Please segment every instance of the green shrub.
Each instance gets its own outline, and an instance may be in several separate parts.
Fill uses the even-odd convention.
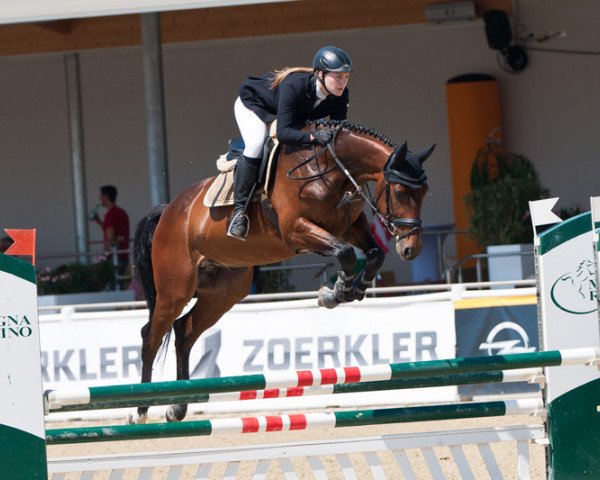
[[[93,292],[115,289],[115,280],[116,268],[109,260],[102,260],[91,264],[72,263],[58,267],[52,270],[48,268],[42,271],[37,273],[38,290],[41,295]]]
[[[489,146],[480,151],[473,165],[471,175],[471,192],[465,198],[470,217],[471,233],[482,248],[492,245],[531,243],[533,235],[529,215],[528,202],[546,197],[548,193],[542,186],[537,172],[532,162],[527,158],[521,155],[497,152]]]

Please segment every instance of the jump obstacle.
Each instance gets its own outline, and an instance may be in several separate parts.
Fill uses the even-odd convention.
[[[478,372],[469,372],[410,378],[393,378],[392,365],[374,368],[358,367],[361,375],[351,376],[344,375],[346,369],[326,369],[319,371],[301,371],[288,375],[244,376],[142,384],[121,385],[116,387],[95,387],[76,389],[49,390],[44,393],[45,413],[56,412],[80,411],[145,406],[156,406],[183,403],[200,403],[298,397],[316,395],[328,395],[402,389],[493,383],[529,382],[541,384],[543,380],[542,368],[521,368],[514,370],[494,370]],[[372,380],[382,376],[381,371],[388,367],[387,380]],[[591,358],[594,352],[577,352],[584,358]],[[313,378],[311,385],[306,385],[306,377]],[[246,390],[258,384],[260,389]],[[315,384],[314,378],[320,378],[320,383]],[[377,375],[368,375],[374,370]]]
[[[0,254],[0,326],[5,330],[0,339],[0,442],[5,454],[0,469],[0,478],[28,479],[63,479],[66,472],[85,472],[90,479],[95,471],[110,469],[116,479],[127,469],[139,468],[139,478],[150,478],[154,468],[169,466],[169,479],[176,479],[188,466],[195,469],[193,478],[206,478],[215,463],[228,462],[222,478],[234,478],[241,461],[255,461],[253,478],[266,478],[271,460],[276,460],[287,478],[295,478],[296,468],[289,458],[302,459],[316,478],[328,478],[320,456],[334,454],[345,478],[357,478],[348,454],[362,453],[374,478],[387,478],[376,452],[391,452],[404,478],[416,478],[405,450],[419,448],[434,479],[445,478],[433,448],[447,446],[462,478],[476,478],[465,455],[463,445],[476,445],[491,478],[503,478],[489,444],[510,441],[517,442],[517,478],[529,478],[528,451],[530,441],[548,442],[548,478],[600,478],[600,461],[596,451],[600,441],[600,374],[589,365],[598,365],[600,358],[597,307],[597,277],[588,266],[596,264],[600,248],[595,230],[600,224],[595,212],[600,212],[598,201],[589,212],[560,223],[535,237],[539,322],[543,352],[393,364],[385,366],[304,371],[289,375],[256,375],[172,382],[50,391],[42,399],[35,277],[32,265]],[[515,380],[544,381],[543,400],[500,401],[322,413],[191,421],[187,422],[44,430],[43,412],[165,404],[181,402],[202,402],[235,397],[239,399],[416,387]],[[160,453],[46,461],[45,444],[76,443],[232,433],[329,428],[447,419],[500,416],[514,414],[542,415],[544,425],[525,426],[363,438],[332,441]]]

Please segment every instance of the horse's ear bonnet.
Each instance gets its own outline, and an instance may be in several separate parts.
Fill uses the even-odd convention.
[[[384,168],[384,173],[386,180],[390,183],[398,183],[413,188],[420,188],[427,182],[427,176],[422,166],[423,162],[429,157],[435,148],[435,144],[429,148],[417,153],[408,151],[406,142],[401,147],[397,147],[390,156]]]

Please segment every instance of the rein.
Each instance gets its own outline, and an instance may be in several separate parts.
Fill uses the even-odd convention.
[[[335,142],[342,126],[338,126],[333,132],[333,137],[326,147],[287,171],[288,178],[295,180],[311,180],[321,178],[332,171],[338,166],[350,181],[356,190],[350,196],[360,195],[363,199],[371,208],[374,215],[378,217],[392,236],[394,236],[397,242],[412,235],[421,229],[423,224],[422,219],[416,218],[393,217],[391,213],[391,207],[390,182],[385,178],[386,210],[387,210],[385,215],[378,209],[376,204],[383,191],[378,196],[376,200],[361,187],[337,155],[335,149]],[[329,151],[335,162],[334,166],[324,171],[317,174],[304,177],[291,176],[292,174],[300,168],[319,158],[325,151]],[[409,231],[401,234],[396,230],[399,228],[410,228]]]
[[[337,165],[329,169],[324,171],[317,174],[312,175],[303,177],[297,176],[292,176],[292,174],[300,168],[308,164],[314,160],[317,160],[321,155],[327,151],[326,148],[322,148],[320,151],[316,152],[316,148],[313,145],[313,149],[315,152],[312,156],[302,161],[302,162],[288,170],[287,175],[289,179],[296,180],[312,180],[316,179],[321,178],[335,169]],[[316,163],[318,168],[319,168],[318,160]],[[337,132],[333,135],[337,135]]]

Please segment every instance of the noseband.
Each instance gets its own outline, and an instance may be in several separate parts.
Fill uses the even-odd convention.
[[[393,169],[387,169],[387,165],[384,173],[385,185],[376,200],[360,186],[336,154],[335,147],[335,142],[338,134],[342,127],[340,126],[333,131],[333,137],[326,147],[321,150],[288,171],[288,177],[292,179],[301,180],[312,180],[323,176],[332,171],[335,167],[311,176],[305,177],[301,177],[293,176],[293,173],[299,168],[318,158],[322,154],[327,150],[329,151],[337,165],[351,182],[356,190],[350,196],[360,195],[371,208],[374,215],[377,216],[397,242],[409,237],[422,229],[423,222],[421,218],[394,217],[391,212],[391,183],[398,183],[411,186],[408,182],[412,181],[416,181],[423,185],[426,179],[424,173],[420,179],[406,178],[406,175]],[[385,214],[378,209],[377,203],[384,190],[386,197],[386,210]],[[392,160],[399,150],[397,147],[390,156],[388,163]],[[408,232],[400,233],[397,231],[401,228],[408,228]],[[389,176],[394,176],[395,181],[390,181]]]

